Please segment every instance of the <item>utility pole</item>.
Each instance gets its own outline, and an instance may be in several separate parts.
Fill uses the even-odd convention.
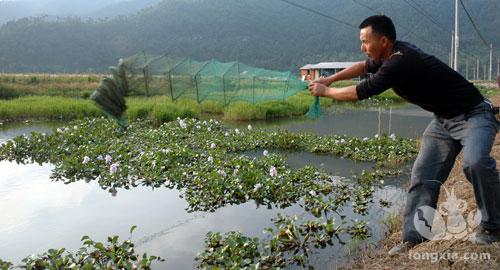
[[[500,58],[497,58],[497,76],[500,75]]]
[[[452,31],[451,46],[450,58],[449,62],[450,62],[449,66],[452,68],[454,67],[453,61],[454,57],[454,31]]]
[[[454,61],[453,66],[455,71],[458,71],[458,61],[459,41],[459,0],[455,0],[455,32],[454,45],[455,43],[454,50]]]
[[[483,68],[483,80],[487,80],[487,65],[485,64]]]
[[[479,80],[480,76],[479,78],[480,75],[479,74],[479,66],[480,62],[478,57],[477,60],[477,65],[476,72],[477,76],[476,80]]]
[[[488,80],[490,80],[491,82],[492,78],[492,56],[493,48],[491,43],[490,46],[490,51],[489,66],[489,73]]]
[[[475,63],[472,63],[473,78],[473,80],[476,80],[477,76],[476,75],[476,69],[473,64]]]
[[[465,76],[467,80],[469,79],[468,70],[469,72],[468,67],[468,59],[466,59],[466,75]]]

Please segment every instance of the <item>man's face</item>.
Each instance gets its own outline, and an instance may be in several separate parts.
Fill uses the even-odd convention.
[[[384,36],[373,32],[371,26],[367,26],[369,27],[362,28],[360,31],[361,51],[366,55],[373,60],[378,61],[382,59],[386,52],[388,43],[388,39]]]

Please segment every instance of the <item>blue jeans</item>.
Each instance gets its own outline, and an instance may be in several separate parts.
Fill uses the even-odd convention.
[[[462,150],[463,154],[462,166],[466,177],[473,186],[476,202],[482,215],[480,226],[486,229],[500,229],[500,183],[499,174],[496,168],[496,161],[489,155],[500,124],[496,119],[491,107],[488,102],[482,102],[467,113],[448,119],[441,118],[436,116],[427,127],[423,135],[420,151],[413,166],[411,177],[411,185],[407,195],[407,200],[404,213],[403,240],[418,243],[426,241],[416,229],[414,223],[414,216],[420,206],[429,206],[436,209],[439,194],[441,185],[446,181],[455,162],[456,157]]]

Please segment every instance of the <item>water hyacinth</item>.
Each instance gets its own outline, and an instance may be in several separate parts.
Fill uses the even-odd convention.
[[[82,164],[87,164],[90,160],[91,159],[87,156],[86,155],[83,159]]]
[[[110,155],[106,155],[105,158],[104,157],[106,163],[111,163],[112,161],[112,157]]]
[[[258,191],[262,186],[262,184],[258,183],[254,185],[253,193],[254,191],[254,193]]]
[[[272,178],[273,177],[277,176],[278,173],[276,168],[275,166],[271,166],[270,171],[269,169],[269,174]]]
[[[263,152],[263,156],[267,157],[269,154],[268,150],[264,150]]]
[[[187,125],[183,119],[178,119],[179,126],[183,129],[186,129],[187,127]]]
[[[250,132],[252,129],[253,129],[251,125],[248,125],[247,128]]]
[[[118,163],[114,163],[112,164],[111,165],[109,171],[110,175],[112,175],[116,173],[118,169],[119,164]]]
[[[212,149],[216,148],[216,144],[215,143],[211,143],[210,148]]]

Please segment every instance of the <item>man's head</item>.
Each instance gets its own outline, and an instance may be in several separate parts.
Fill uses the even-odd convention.
[[[392,52],[392,47],[396,39],[396,33],[394,25],[389,17],[382,15],[377,15],[366,18],[359,26],[360,31],[361,51],[371,58],[377,61],[389,57]]]

